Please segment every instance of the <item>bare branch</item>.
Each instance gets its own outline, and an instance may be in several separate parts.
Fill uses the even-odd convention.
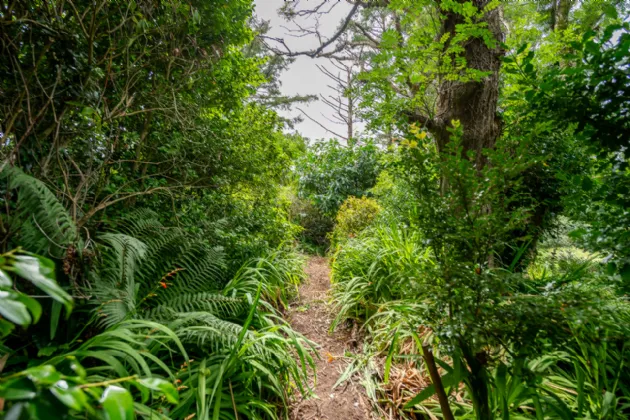
[[[307,118],[318,125],[326,131],[336,136],[345,140],[348,140],[347,137],[341,135],[331,130],[319,122],[308,115],[305,111],[298,107],[297,109]]]
[[[287,51],[278,53],[291,57],[305,55],[312,58],[320,56],[324,49],[336,41],[346,30],[353,17],[356,13],[361,3],[359,2],[354,4],[354,5],[344,20],[341,26],[335,34],[325,42],[321,43],[319,47],[314,50],[308,51],[301,51],[295,52],[291,51],[283,39],[277,38],[264,37],[264,38],[273,40],[283,45]],[[338,52],[341,50],[337,50],[334,52]]]

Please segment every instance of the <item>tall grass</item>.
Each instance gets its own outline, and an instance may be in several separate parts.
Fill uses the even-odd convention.
[[[625,297],[619,294],[613,278],[606,276],[596,262],[581,255],[565,254],[560,257],[544,250],[524,273],[498,268],[484,274],[492,283],[504,288],[501,296],[487,303],[497,322],[482,314],[465,322],[474,327],[476,323],[495,322],[497,336],[514,337],[508,342],[496,341],[486,349],[488,373],[485,379],[489,394],[490,411],[496,419],[621,419],[630,417],[630,306]],[[440,334],[433,333],[429,325],[441,328],[435,313],[435,292],[444,285],[437,279],[439,264],[434,258],[430,247],[418,233],[395,224],[381,223],[342,244],[335,254],[333,262],[334,298],[338,313],[332,328],[349,318],[360,322],[367,335],[363,355],[357,355],[343,378],[358,374],[377,405],[384,406],[403,419],[421,415],[438,418],[443,414],[433,395],[433,388],[425,388],[431,383],[421,349],[427,343],[434,350],[455,419],[476,418],[468,372],[462,363],[460,350],[446,345]],[[393,379],[393,372],[407,372],[407,376]],[[442,316],[445,321],[450,315],[447,307]],[[537,342],[521,346],[530,337]],[[423,378],[413,383],[412,378]]]
[[[377,225],[364,231],[355,238],[350,239],[339,247],[333,257],[332,270],[333,293],[335,300],[337,314],[331,326],[332,330],[344,319],[351,318],[364,321],[372,316],[381,304],[400,299],[411,298],[418,295],[428,268],[434,265],[431,255],[431,250],[425,244],[417,230],[407,229],[392,222],[391,224]]]

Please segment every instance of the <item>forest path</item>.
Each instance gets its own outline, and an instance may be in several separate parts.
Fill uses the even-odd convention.
[[[311,378],[310,383],[314,395],[297,400],[291,409],[291,419],[296,420],[363,420],[372,419],[370,404],[362,386],[348,381],[332,389],[349,362],[344,356],[346,350],[357,351],[353,348],[356,343],[350,330],[339,327],[334,333],[329,334],[330,325],[334,317],[329,301],[330,283],[330,270],[327,257],[310,257],[306,267],[307,280],[299,288],[299,299],[290,306],[288,319],[293,328],[317,344],[320,358],[316,360],[317,368],[317,379]]]

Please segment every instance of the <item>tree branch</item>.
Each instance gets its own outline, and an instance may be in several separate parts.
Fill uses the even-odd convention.
[[[417,123],[431,131],[432,131],[438,128],[436,122],[431,118],[423,114],[416,110],[417,111],[403,111],[403,114],[408,117],[409,122],[413,123]]]
[[[304,55],[314,58],[320,56],[324,49],[336,41],[346,30],[353,17],[356,13],[360,5],[364,5],[360,2],[357,2],[349,12],[338,31],[330,38],[326,41],[320,44],[320,46],[314,50],[293,52],[292,53],[282,38],[272,38],[264,37],[267,39],[272,39],[282,44],[287,51],[286,53],[280,52],[274,49],[273,50],[278,53],[287,56],[292,57]]]
[[[334,135],[347,141],[348,140],[346,136],[343,136],[331,130],[316,120],[311,117],[304,111],[300,108],[296,108],[305,116],[310,120],[318,125],[326,131]]]

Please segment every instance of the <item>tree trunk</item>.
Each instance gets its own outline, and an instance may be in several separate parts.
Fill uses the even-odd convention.
[[[497,42],[496,47],[490,48],[482,38],[474,38],[467,40],[464,44],[464,54],[468,68],[488,72],[488,76],[479,81],[445,81],[439,86],[436,114],[433,122],[434,126],[432,130],[437,140],[438,148],[441,152],[450,139],[449,129],[452,120],[459,120],[463,127],[463,133],[462,144],[465,152],[469,150],[477,152],[477,162],[481,167],[485,162],[480,152],[485,148],[493,148],[501,130],[500,120],[497,115],[498,87],[501,58],[505,52],[500,45],[504,40],[501,24],[502,11],[500,7],[486,13],[482,21],[486,23]],[[447,11],[440,35],[449,34],[451,41],[458,31],[457,25],[464,23],[464,18],[459,14]],[[488,0],[473,0],[474,5],[481,8],[486,4]]]
[[[354,109],[354,105],[353,96],[354,92],[352,92],[352,74],[350,70],[348,70],[347,75],[348,102],[347,131],[347,136],[349,145],[354,145],[353,134],[353,129]]]
[[[448,397],[446,393],[438,370],[434,358],[431,347],[427,345],[422,345],[423,357],[431,378],[431,381],[434,386],[442,412],[444,420],[454,420],[454,417],[448,401]]]
[[[473,401],[473,405],[477,420],[492,420],[492,413],[489,398],[489,390],[488,386],[489,382],[488,373],[486,368],[488,354],[484,351],[478,352],[477,354],[473,354],[472,350],[465,341],[460,341],[460,347],[462,350],[463,356],[470,370],[467,382]]]
[[[572,0],[558,0],[555,11],[554,20],[553,18],[554,23],[553,28],[556,31],[561,31],[567,29],[569,22],[569,15],[572,5]]]

